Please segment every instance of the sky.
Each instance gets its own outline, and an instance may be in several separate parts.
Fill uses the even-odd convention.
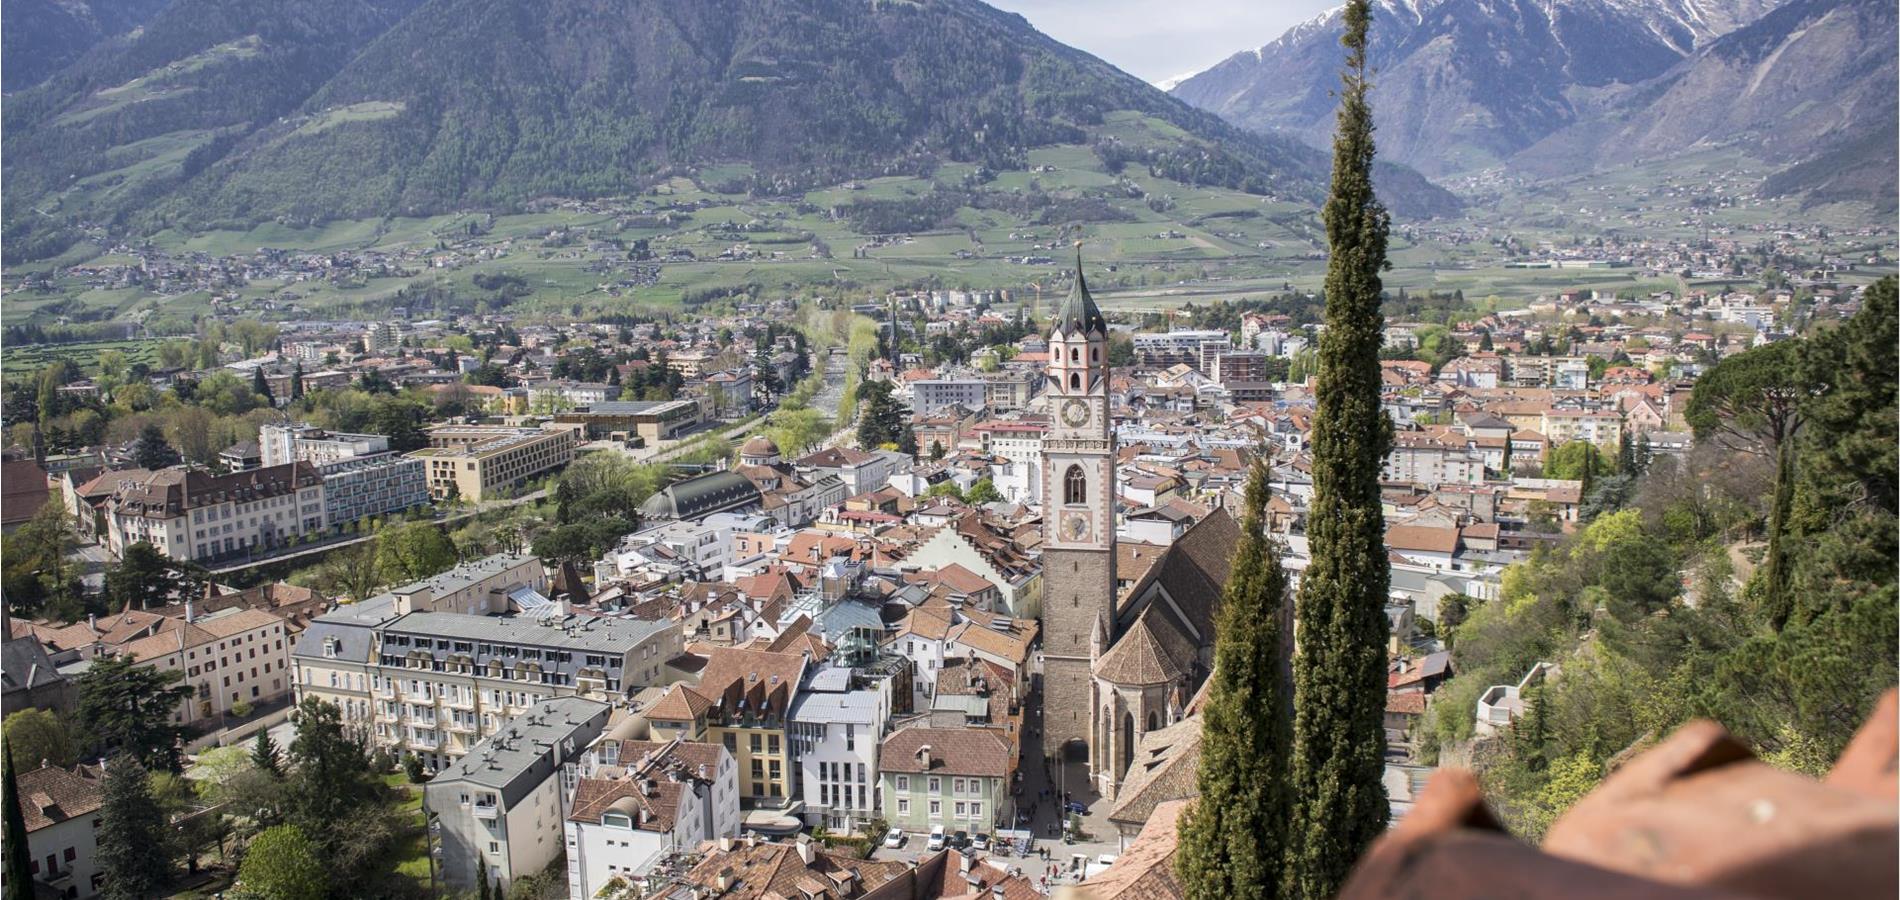
[[[999,8],[1023,14],[1037,29],[1063,42],[1082,49],[1152,83],[1205,69],[1235,53],[1265,45],[1292,26],[1340,4],[1341,0],[986,0]]]

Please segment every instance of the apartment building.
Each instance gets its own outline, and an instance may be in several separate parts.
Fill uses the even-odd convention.
[[[660,681],[666,663],[682,650],[678,623],[590,616],[487,616],[417,611],[399,616],[374,628],[371,677],[376,739],[383,744],[417,753],[432,768],[440,769],[469,752],[476,741],[496,732],[510,718],[543,701],[569,695],[604,701],[621,698]]]
[[[1465,442],[1448,440],[1434,434],[1418,432],[1400,432],[1394,435],[1394,445],[1386,457],[1381,480],[1407,483],[1430,487],[1448,484],[1480,485],[1485,479],[1486,466],[1483,454],[1470,450]]]
[[[1548,439],[1550,447],[1554,448],[1573,441],[1586,441],[1612,453],[1618,448],[1622,436],[1623,418],[1620,413],[1604,410],[1564,410],[1552,409],[1543,413],[1541,427],[1537,430]]]
[[[263,552],[322,531],[326,525],[322,478],[318,468],[305,461],[224,474],[176,466],[120,481],[105,507],[108,549],[120,556],[130,545],[144,540],[174,559],[201,561],[249,551]]]
[[[349,523],[375,516],[381,516],[426,505],[431,501],[424,461],[390,453],[384,453],[341,460],[321,466],[325,517],[330,528],[339,529]]]
[[[710,840],[737,836],[741,826],[737,762],[720,744],[679,741],[636,741],[609,735],[582,756],[565,826],[569,897],[596,897],[613,880],[631,881],[647,874],[655,865],[674,853],[691,851]]]
[[[1131,336],[1135,358],[1138,365],[1145,367],[1164,368],[1183,363],[1201,369],[1203,344],[1222,343],[1225,350],[1230,338],[1228,333],[1220,330],[1184,330],[1156,333],[1136,333]]]
[[[497,493],[518,487],[540,474],[563,467],[573,460],[575,441],[574,431],[488,426],[442,426],[430,431],[431,446],[408,455],[426,463],[429,492],[437,499],[460,498],[478,502]]]
[[[388,439],[385,435],[332,432],[303,423],[273,424],[260,425],[258,442],[263,466],[268,467],[300,461],[313,463],[319,467],[346,460],[388,452]]]
[[[787,729],[789,717],[808,667],[805,655],[721,647],[712,650],[697,686],[675,685],[645,712],[656,740],[702,741],[722,744],[738,763],[742,799],[750,805],[781,808],[794,798],[794,785]]]
[[[985,386],[984,404],[993,410],[1007,411],[1024,409],[1037,394],[1037,389],[1044,377],[1040,372],[1022,371],[1014,371],[987,375],[982,378]]]
[[[563,852],[563,823],[567,816],[568,785],[561,773],[607,728],[611,705],[572,696],[538,702],[474,746],[473,751],[441,772],[424,787],[424,806],[439,829],[443,880],[452,890],[472,890],[478,868],[505,893],[516,878],[541,872]]]
[[[395,613],[424,612],[451,612],[477,616],[509,612],[511,596],[522,589],[539,596],[548,589],[547,574],[539,559],[531,554],[509,554],[503,553],[464,563],[434,576],[392,588],[388,593]]]
[[[915,416],[928,416],[946,407],[957,406],[967,409],[980,409],[986,404],[989,393],[988,381],[974,378],[921,379],[912,384],[912,409]]]
[[[205,616],[196,616],[188,602],[182,622],[171,628],[119,645],[117,653],[132,658],[136,665],[184,673],[182,683],[195,691],[173,711],[173,722],[192,726],[213,725],[235,709],[281,700],[291,693],[290,638],[286,621],[279,615],[260,609],[231,608]]]
[[[937,825],[949,830],[988,832],[998,823],[1007,822],[1008,785],[1015,768],[1008,742],[993,730],[969,727],[939,728],[916,726],[894,732],[881,743],[879,769],[883,816],[891,825],[912,832],[926,832]]]
[[[876,690],[840,692],[807,691],[796,700],[791,712],[790,735],[794,759],[798,767],[802,814],[807,825],[845,832],[856,832],[877,815],[878,745],[889,716],[888,701]]]

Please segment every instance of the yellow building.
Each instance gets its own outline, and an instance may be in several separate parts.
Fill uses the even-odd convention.
[[[645,712],[656,741],[680,739],[723,744],[738,764],[741,795],[753,806],[780,807],[793,800],[793,769],[787,733],[788,716],[806,671],[805,655],[718,647],[711,654],[697,686],[675,685]]]
[[[573,431],[493,426],[443,426],[430,431],[431,447],[409,453],[410,457],[425,461],[430,494],[437,499],[455,497],[476,501],[491,497],[496,492],[520,486],[535,476],[567,465],[574,457],[575,439]]]

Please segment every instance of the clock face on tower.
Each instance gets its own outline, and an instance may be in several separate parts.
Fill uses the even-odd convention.
[[[1090,531],[1090,526],[1087,514],[1083,513],[1068,513],[1063,516],[1061,523],[1061,531],[1064,537],[1072,541],[1083,541],[1088,539]]]
[[[1071,399],[1063,405],[1061,414],[1064,422],[1072,427],[1081,427],[1089,422],[1090,412],[1088,404],[1081,400]]]

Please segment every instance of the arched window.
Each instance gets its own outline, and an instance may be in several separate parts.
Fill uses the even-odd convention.
[[[1148,712],[1145,732],[1151,732],[1157,729],[1157,718],[1155,712]]]
[[[1064,503],[1069,504],[1081,504],[1086,503],[1086,478],[1080,465],[1071,465],[1066,472],[1064,480]]]
[[[1072,362],[1079,362],[1080,357],[1079,348],[1071,347],[1070,350],[1070,357]]]
[[[1072,372],[1070,375],[1070,388],[1077,390],[1081,389],[1081,382],[1079,374]]]
[[[1092,362],[1100,362],[1100,348],[1092,345],[1090,357]]]

